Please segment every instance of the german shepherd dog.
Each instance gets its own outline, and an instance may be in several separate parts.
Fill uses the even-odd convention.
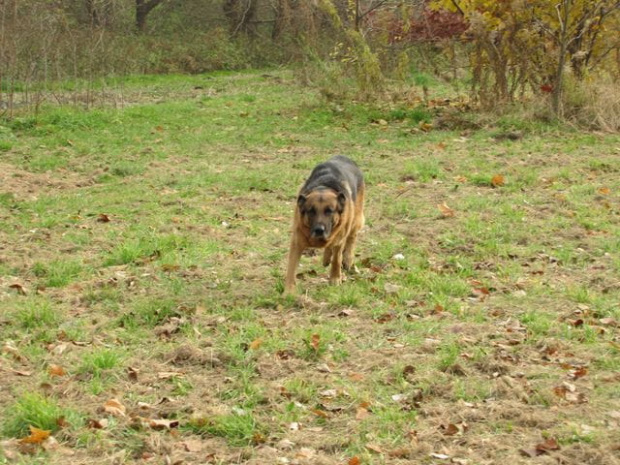
[[[338,155],[316,166],[300,190],[295,210],[285,284],[285,293],[295,293],[296,272],[302,253],[306,248],[324,248],[323,265],[328,266],[331,262],[330,284],[339,285],[342,280],[341,267],[349,271],[353,264],[355,244],[358,232],[364,224],[364,196],[365,186],[362,173],[356,164],[347,157]]]

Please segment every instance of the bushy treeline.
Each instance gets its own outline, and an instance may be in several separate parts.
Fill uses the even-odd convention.
[[[368,96],[383,88],[387,77],[406,81],[414,70],[423,68],[447,80],[467,80],[473,103],[488,108],[530,97],[546,100],[555,115],[568,116],[595,99],[590,86],[592,79],[612,84],[620,74],[620,0],[515,0],[498,2],[490,0],[70,0],[6,0],[0,4],[0,83],[4,92],[20,90],[36,83],[136,73],[197,73],[221,69],[237,69],[295,63],[310,64],[320,71],[313,75],[354,86],[354,91]],[[618,106],[617,92],[602,103]]]

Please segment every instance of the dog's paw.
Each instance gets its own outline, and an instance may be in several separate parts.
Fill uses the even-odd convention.
[[[297,289],[295,284],[286,286],[285,287],[283,291],[282,294],[284,297],[292,296],[296,296],[297,294]]]
[[[347,273],[352,275],[356,275],[360,274],[360,270],[359,269],[356,265],[352,264],[346,269]]]

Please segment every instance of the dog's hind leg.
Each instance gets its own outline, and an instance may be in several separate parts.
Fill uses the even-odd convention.
[[[363,211],[364,192],[362,189],[358,195],[358,199],[356,205],[356,213],[355,222],[352,229],[347,238],[343,254],[343,268],[348,271],[353,267],[354,257],[354,251],[358,233],[364,225],[365,219]]]
[[[332,248],[330,247],[326,247],[324,251],[322,262],[323,266],[326,267],[331,263],[332,255]]]
[[[342,265],[345,270],[348,271],[352,268],[354,259],[354,250],[356,242],[357,236],[357,231],[354,229],[348,237],[344,248],[343,255]]]

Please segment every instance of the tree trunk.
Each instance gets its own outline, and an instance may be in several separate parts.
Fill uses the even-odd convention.
[[[153,9],[163,2],[163,0],[136,0],[136,28],[139,32],[143,32],[146,28],[146,21],[149,14]]]
[[[568,22],[570,18],[570,12],[572,5],[572,0],[564,0],[556,6],[557,11],[560,22],[560,29],[558,38],[559,50],[558,62],[554,79],[552,95],[552,108],[557,117],[561,117],[562,107],[561,105],[562,101],[564,70],[569,42],[568,31]]]
[[[101,27],[101,20],[100,15],[94,0],[87,0],[86,5],[91,25],[95,27]]]
[[[285,30],[289,28],[290,22],[290,6],[287,0],[277,0],[277,3],[275,7],[275,18],[272,31],[272,40],[277,41]]]

